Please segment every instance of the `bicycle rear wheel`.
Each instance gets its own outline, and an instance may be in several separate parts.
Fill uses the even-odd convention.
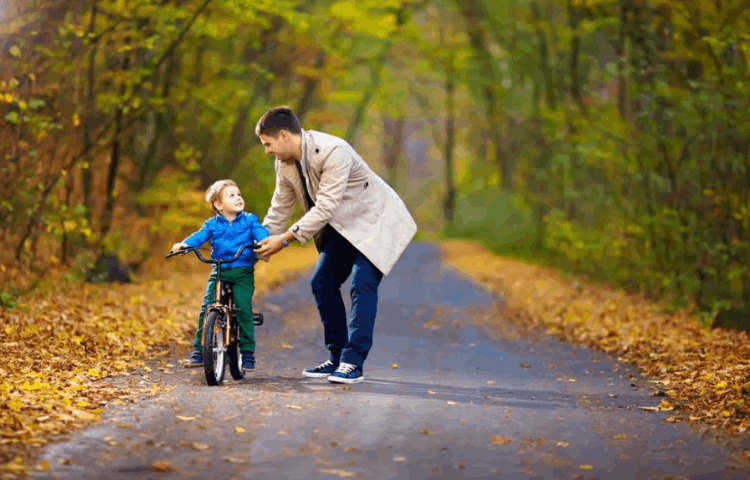
[[[222,384],[225,376],[226,356],[226,351],[224,329],[226,325],[222,314],[217,311],[211,311],[208,315],[204,327],[204,338],[203,347],[204,357],[204,368],[207,384],[211,386],[218,386]]]

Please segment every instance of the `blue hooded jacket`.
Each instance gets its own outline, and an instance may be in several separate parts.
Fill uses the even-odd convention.
[[[231,223],[220,214],[205,221],[200,229],[185,239],[183,243],[195,248],[199,247],[209,240],[212,249],[211,258],[215,260],[231,259],[241,247],[261,240],[269,236],[267,229],[262,226],[255,214],[247,213],[242,211]],[[248,248],[243,253],[239,259],[233,262],[223,265],[223,268],[253,267],[257,260],[255,252]]]

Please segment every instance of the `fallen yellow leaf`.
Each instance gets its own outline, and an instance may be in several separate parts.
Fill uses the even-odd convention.
[[[247,430],[241,427],[236,427],[235,430],[236,433],[243,433]]]
[[[182,416],[178,415],[177,418],[178,419],[182,421],[191,421],[196,419],[196,417],[192,416]]]
[[[337,469],[319,469],[319,472],[325,475],[332,475],[337,476],[343,478],[354,478],[358,476],[360,472]]]
[[[170,462],[166,460],[159,460],[152,462],[152,468],[157,471],[162,472],[166,472],[172,470],[172,466]]]
[[[514,442],[511,438],[504,436],[494,435],[490,437],[490,443],[494,445],[503,445]]]
[[[593,469],[593,466],[588,464],[583,464],[582,466],[581,464],[579,468],[583,470],[589,470]]]

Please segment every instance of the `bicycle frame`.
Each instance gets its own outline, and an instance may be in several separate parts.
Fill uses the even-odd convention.
[[[183,249],[176,252],[167,254],[165,258],[169,258],[175,255],[183,255],[190,252],[194,252],[200,261],[204,263],[215,265],[217,270],[217,275],[215,288],[214,303],[207,308],[206,317],[211,310],[217,310],[221,312],[227,324],[225,330],[225,345],[230,344],[230,333],[232,325],[232,320],[234,308],[232,295],[228,295],[227,302],[222,302],[222,288],[223,284],[221,279],[222,265],[233,262],[239,258],[246,248],[255,249],[261,248],[259,244],[253,243],[241,247],[232,259],[218,260],[207,259],[202,256],[198,248],[193,248]]]

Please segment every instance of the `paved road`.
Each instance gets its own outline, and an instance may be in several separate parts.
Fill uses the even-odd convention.
[[[259,328],[258,369],[241,382],[227,380],[223,387],[206,387],[201,370],[172,368],[169,375],[154,368],[145,384],[156,382],[173,390],[132,405],[107,406],[102,422],[49,446],[41,458],[50,461],[51,471],[34,473],[35,478],[105,479],[180,478],[327,479],[331,478],[398,479],[446,478],[561,479],[646,479],[651,478],[750,479],[750,468],[735,463],[727,450],[696,435],[686,425],[661,423],[669,414],[642,411],[637,407],[659,405],[646,380],[638,377],[630,366],[618,364],[609,357],[542,337],[533,341],[490,334],[476,321],[494,313],[493,299],[466,278],[440,263],[436,246],[413,243],[382,287],[374,347],[365,368],[366,383],[344,387],[301,377],[300,371],[326,358],[320,326],[306,278],[265,299],[259,306],[266,313],[267,324]],[[153,461],[167,460],[170,470],[154,471]]]

